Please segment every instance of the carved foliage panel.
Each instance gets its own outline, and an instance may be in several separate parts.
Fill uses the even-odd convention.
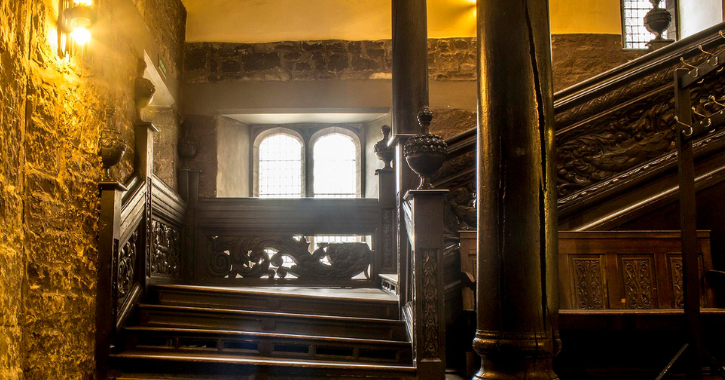
[[[675,150],[674,129],[674,101],[672,87],[672,74],[666,76],[666,80],[658,90],[640,98],[616,110],[597,115],[593,114],[582,115],[582,120],[586,117],[593,117],[577,125],[569,132],[557,136],[556,148],[557,152],[558,190],[561,204],[575,200],[570,195],[594,185],[614,178],[619,174]],[[719,97],[725,94],[725,75],[719,75],[692,89],[692,101],[699,113],[708,115],[719,110],[723,107],[707,99],[711,95]],[[565,126],[558,122],[558,128]]]
[[[440,350],[438,341],[440,324],[438,308],[438,298],[442,296],[438,291],[438,250],[422,250],[422,269],[423,273],[422,284],[422,310],[423,314],[422,318],[423,328],[423,353],[425,358],[437,358]]]
[[[371,263],[372,253],[367,243],[319,243],[317,249],[310,253],[308,240],[303,236],[282,235],[237,236],[207,235],[203,261],[206,267],[204,278],[228,281],[235,281],[241,279],[283,279],[289,276],[304,279],[328,280],[337,279],[350,279],[366,271]]]
[[[151,224],[152,236],[152,247],[150,261],[150,267],[151,275],[159,275],[176,277],[180,275],[181,241],[181,236],[180,232],[177,228],[157,220],[152,220]]]
[[[138,257],[139,231],[135,230],[131,235],[127,241],[121,245],[116,262],[116,278],[115,289],[117,301],[117,307],[122,306],[130,294],[136,281],[138,262]]]
[[[684,308],[684,289],[683,284],[684,280],[683,271],[683,261],[680,253],[668,255],[668,265],[672,288],[672,303],[671,307],[676,308]],[[700,277],[701,279],[704,271],[702,261],[702,257],[698,257],[698,262]],[[707,307],[706,297],[702,293],[702,285],[701,287],[701,307]]]
[[[624,295],[624,307],[628,309],[650,309],[657,308],[656,285],[656,270],[653,256],[650,255],[646,256],[620,256],[621,272],[623,277]]]
[[[574,290],[574,307],[577,309],[603,309],[607,308],[606,277],[605,278],[606,266],[603,255],[599,256],[571,256],[570,261],[572,287]]]
[[[395,209],[385,209],[381,211],[382,215],[382,253],[383,271],[393,273],[396,271],[397,258],[395,256],[394,246],[396,238],[394,233],[395,213]]]

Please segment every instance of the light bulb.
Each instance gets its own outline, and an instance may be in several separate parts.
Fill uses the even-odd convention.
[[[80,46],[84,46],[90,42],[91,38],[91,33],[84,27],[78,27],[71,32],[70,35],[74,43],[78,44]]]

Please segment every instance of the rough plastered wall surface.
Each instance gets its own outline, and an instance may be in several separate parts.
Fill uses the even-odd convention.
[[[104,122],[102,112],[109,103],[118,107],[116,124],[131,148],[134,144],[131,121],[133,113],[133,80],[136,70],[136,61],[140,54],[112,17],[114,2],[128,0],[98,1],[98,28],[92,54],[89,58],[65,60],[58,57],[55,45],[56,0],[0,0],[0,217],[0,379],[84,379],[92,377],[94,366],[93,356],[98,217],[98,183],[101,171],[96,145]],[[133,151],[130,147],[126,157],[113,174],[118,178],[126,178],[132,173]]]

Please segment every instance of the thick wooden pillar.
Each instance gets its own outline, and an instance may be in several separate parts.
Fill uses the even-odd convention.
[[[398,238],[396,249],[398,256],[398,271],[401,302],[404,304],[410,301],[408,289],[413,285],[408,283],[409,246],[405,229],[401,219],[403,198],[407,191],[416,187],[419,179],[408,166],[403,155],[403,147],[408,138],[419,133],[420,129],[417,120],[417,114],[424,105],[428,105],[427,21],[426,0],[392,0],[392,70],[393,76],[392,91],[393,108],[392,113],[395,154],[394,165],[396,184],[396,197],[397,213],[395,234]]]
[[[503,1],[499,0],[478,0],[478,42],[479,46],[478,175],[477,331],[473,346],[482,358],[482,366],[475,379],[557,379],[552,369],[552,359],[558,350],[557,237],[552,80],[548,0]]]

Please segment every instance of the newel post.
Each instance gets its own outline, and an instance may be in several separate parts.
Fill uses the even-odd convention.
[[[110,352],[112,340],[115,334],[116,314],[114,291],[113,287],[116,282],[114,276],[115,259],[118,255],[120,232],[120,220],[122,196],[126,188],[118,182],[109,181],[99,183],[101,202],[99,224],[100,228],[99,235],[99,252],[97,279],[96,316],[96,344],[95,351],[97,379],[104,379],[108,370],[108,359]]]
[[[122,203],[122,197],[127,188],[111,177],[110,168],[118,164],[124,155],[127,147],[126,143],[116,128],[115,115],[115,108],[110,107],[105,110],[106,118],[106,123],[100,134],[98,152],[103,164],[103,176],[99,183],[100,199],[97,274],[95,357],[96,365],[96,378],[100,380],[106,379],[108,368],[108,361],[111,350],[111,345],[114,338],[117,317],[116,298],[116,269],[120,240],[120,231]]]
[[[445,351],[445,300],[443,270],[443,216],[446,195],[449,190],[409,190],[404,197],[409,207],[409,234],[411,234],[411,253],[413,257],[413,290],[414,317],[413,332],[414,354],[419,379],[444,379],[446,366]]]

